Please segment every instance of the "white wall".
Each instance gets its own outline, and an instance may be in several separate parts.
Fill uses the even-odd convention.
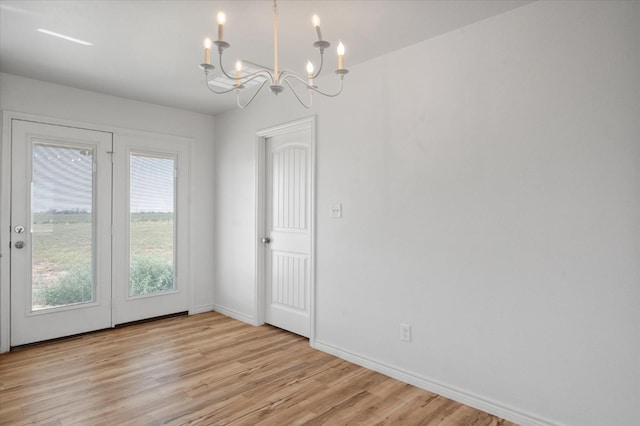
[[[189,138],[193,140],[191,150],[191,227],[190,250],[192,269],[190,276],[193,292],[191,296],[190,312],[210,311],[213,305],[213,266],[211,260],[213,249],[213,203],[212,190],[214,150],[214,120],[212,116],[149,104],[24,78],[2,73],[0,77],[0,109],[96,125],[108,129],[127,129]],[[0,318],[7,319],[7,313],[3,312]]]
[[[317,303],[316,346],[527,424],[637,425],[640,394],[640,48],[640,2],[554,2],[535,3],[356,66],[347,77],[344,95],[332,100],[317,100],[313,112],[318,116],[317,155]],[[309,115],[288,93],[262,98],[246,109],[216,117],[215,184],[215,301],[218,309],[255,323],[255,131]],[[413,325],[413,342],[399,342],[399,323]],[[329,219],[329,204],[342,201],[344,219]]]

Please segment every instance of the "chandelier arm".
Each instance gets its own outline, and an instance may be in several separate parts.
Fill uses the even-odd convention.
[[[273,82],[274,80],[273,76],[269,70],[263,69],[259,70],[255,72],[244,76],[239,79],[227,73],[224,68],[222,64],[222,53],[219,56],[219,65],[222,72],[225,77],[231,80],[235,81],[239,81],[241,85],[246,83],[254,79],[259,76],[262,76]]]
[[[232,79],[236,81],[240,80],[240,84],[243,85],[260,77],[264,77],[264,84],[268,81],[273,81],[269,72],[265,70],[262,70],[248,75],[239,79]],[[267,74],[266,76],[264,75]]]
[[[245,104],[241,104],[240,99],[240,89],[236,89],[236,98],[238,107],[242,109],[249,105],[255,98],[259,92],[260,92],[267,82],[268,80],[265,79],[260,86],[255,92],[252,96]]]
[[[279,76],[280,81],[283,81],[290,78],[293,78],[299,81],[308,86],[308,82],[304,80],[294,71],[292,71],[288,69],[285,69],[280,72],[280,78]],[[319,74],[317,72],[312,78],[317,78],[315,77]]]
[[[286,78],[283,81],[290,89],[296,98],[303,107],[309,110],[312,104],[312,99],[311,92],[309,98],[309,103],[305,104],[298,94]]]
[[[274,81],[273,74],[272,76],[271,72],[265,69],[263,69],[252,73],[240,78],[243,84],[256,78],[257,77],[262,76],[266,78],[268,80],[272,82]]]
[[[296,74],[292,72],[288,72],[286,76],[283,79],[283,81],[288,82],[289,79],[292,78],[300,82],[305,85],[308,89],[310,89],[314,86],[310,86],[309,83],[301,78]]]
[[[280,72],[280,77],[279,75],[280,81],[283,81],[293,76],[293,77],[297,77],[297,74],[293,71],[286,69],[285,69]],[[298,76],[298,80],[303,81],[299,78]]]
[[[320,74],[323,68],[324,56],[324,49],[323,49],[321,50],[320,51],[320,63],[318,71],[314,74],[312,78],[317,78]]]
[[[230,89],[222,91],[217,91],[213,89],[209,86],[209,80],[205,74],[205,85],[208,89],[210,91],[215,94],[225,94],[230,92],[237,88],[234,87],[230,88]]]
[[[321,91],[315,87],[312,87],[311,90],[322,95],[326,97],[336,97],[342,93],[343,89],[343,77],[341,74],[339,77],[340,85],[339,89],[336,93],[332,94],[326,93]]]
[[[287,78],[292,75],[297,77],[297,74],[293,71],[287,70],[289,69],[285,69],[280,72],[279,79],[283,80]],[[320,65],[318,70],[312,77],[313,79],[317,78],[320,74],[323,68],[323,53],[321,53],[320,56]],[[306,84],[308,84],[302,80],[298,76],[298,79]]]
[[[220,52],[219,55],[219,65],[222,72],[224,76],[231,80],[235,80],[235,77],[232,76],[227,73],[224,68],[222,62],[222,52]]]
[[[296,75],[294,74],[290,74],[285,77],[284,81],[291,87],[287,79],[292,78],[304,84],[308,89],[327,97],[336,97],[342,93],[343,87],[343,75],[339,75],[340,85],[338,92],[332,94],[326,93],[318,89],[314,86],[311,86],[305,81]]]

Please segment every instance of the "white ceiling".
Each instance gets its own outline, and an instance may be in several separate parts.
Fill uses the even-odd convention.
[[[232,47],[225,52],[225,66],[231,69],[238,58],[270,66],[273,62],[271,1],[0,1],[0,71],[8,73],[137,100],[211,114],[216,114],[236,106],[233,94],[217,96],[205,90],[202,71],[197,67],[203,60],[203,39],[208,36],[215,40],[217,34],[215,16],[218,10],[224,10],[227,16],[225,37]],[[333,47],[325,53],[330,70],[334,70],[335,48],[339,39],[346,45],[345,64],[347,68],[384,54],[527,4],[532,0],[367,1],[309,1],[279,0],[280,65],[303,73],[307,58],[317,63],[317,52],[311,45],[316,40],[310,17],[316,12],[320,17],[323,36]],[[36,32],[39,27],[91,42],[94,46],[84,46]],[[357,78],[357,74],[350,74],[344,82],[348,88],[348,79]]]

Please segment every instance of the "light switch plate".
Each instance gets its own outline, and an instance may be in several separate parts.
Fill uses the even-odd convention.
[[[335,203],[330,205],[330,217],[333,218],[341,218],[342,216],[342,204],[340,203]]]

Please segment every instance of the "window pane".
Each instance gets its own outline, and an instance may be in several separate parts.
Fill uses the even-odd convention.
[[[90,302],[94,300],[93,265],[93,219],[92,215],[93,197],[93,154],[92,150],[65,147],[34,143],[32,153],[32,195],[31,199],[32,221],[32,311],[74,304]]]
[[[174,176],[175,162],[174,158],[165,158],[131,154],[130,159],[130,267],[129,296],[136,296],[175,290],[174,269],[174,217],[175,195]]]

